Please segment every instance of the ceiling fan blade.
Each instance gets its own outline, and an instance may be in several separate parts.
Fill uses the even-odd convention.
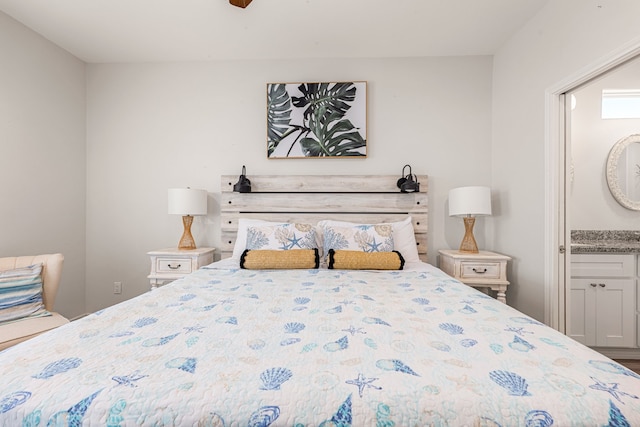
[[[230,4],[238,7],[245,8],[250,4],[252,0],[229,0],[229,2]]]

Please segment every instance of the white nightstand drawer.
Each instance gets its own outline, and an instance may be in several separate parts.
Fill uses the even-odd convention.
[[[440,268],[446,273],[466,284],[475,287],[488,288],[497,292],[497,299],[506,304],[506,292],[509,282],[507,279],[507,263],[512,258],[494,252],[486,251],[480,251],[477,253],[469,253],[453,250],[448,250],[444,249],[439,251],[440,255]]]
[[[192,272],[192,264],[191,259],[187,258],[162,258],[158,257],[156,261],[157,262],[156,271],[160,273],[173,273],[188,274]]]
[[[496,279],[500,278],[501,269],[500,268],[500,263],[482,263],[466,262],[462,261],[461,266],[460,276],[462,279],[473,278],[477,278]]]
[[[151,262],[151,270],[148,276],[151,285],[151,289],[155,289],[159,285],[175,280],[179,279],[197,270],[201,267],[213,262],[215,248],[199,248],[191,250],[180,250],[172,248],[148,252]]]

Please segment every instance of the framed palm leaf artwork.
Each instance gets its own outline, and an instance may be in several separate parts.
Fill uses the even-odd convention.
[[[267,157],[271,159],[280,158],[314,158],[367,157],[367,89],[366,82],[322,82],[320,83],[267,83]]]

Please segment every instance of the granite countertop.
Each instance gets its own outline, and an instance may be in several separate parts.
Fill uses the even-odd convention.
[[[570,252],[574,254],[603,253],[640,253],[640,230],[571,230],[571,248]]]

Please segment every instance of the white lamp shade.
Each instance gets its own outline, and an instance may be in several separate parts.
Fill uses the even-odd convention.
[[[470,215],[474,216],[481,215],[491,215],[491,191],[489,187],[477,186],[455,188],[449,191],[449,216],[465,216]]]
[[[207,215],[207,194],[206,190],[183,188],[174,188],[168,190],[168,213],[178,215]]]

